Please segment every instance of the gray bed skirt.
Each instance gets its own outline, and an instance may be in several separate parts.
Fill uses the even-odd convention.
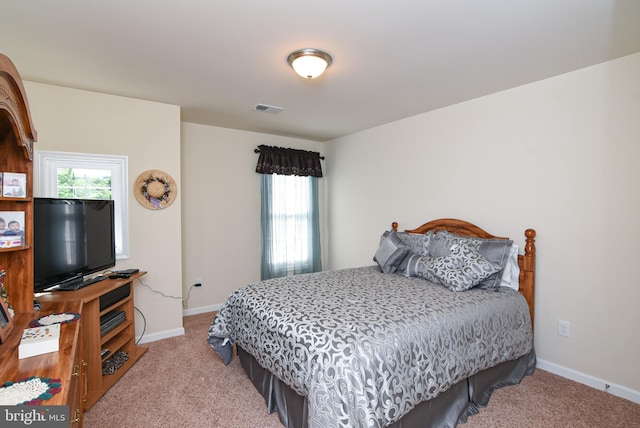
[[[481,372],[454,385],[434,399],[422,403],[389,427],[396,428],[454,427],[459,423],[466,422],[468,416],[478,413],[480,407],[486,407],[493,391],[504,386],[518,384],[527,375],[533,374],[536,363],[535,352],[532,348],[531,352],[513,361],[508,361]],[[280,420],[286,428],[307,428],[307,400],[278,379],[270,372],[259,365],[254,358],[240,347],[236,347],[242,365],[248,376],[256,388],[264,398],[269,413],[278,412]]]

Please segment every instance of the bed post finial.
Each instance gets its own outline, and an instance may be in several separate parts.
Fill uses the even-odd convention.
[[[536,231],[533,229],[527,229],[525,232],[526,241],[525,250],[525,254],[528,254],[535,255],[536,251],[535,245],[535,241]]]
[[[392,230],[397,232],[398,228],[398,223],[396,222],[392,222]]]

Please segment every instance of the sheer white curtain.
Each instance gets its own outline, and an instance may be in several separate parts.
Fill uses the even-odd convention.
[[[263,279],[287,276],[290,272],[295,274],[321,271],[321,261],[319,231],[317,177],[305,176],[270,174],[262,174],[262,265],[261,274]]]

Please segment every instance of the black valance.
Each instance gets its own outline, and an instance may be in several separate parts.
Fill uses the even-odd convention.
[[[260,154],[256,168],[256,173],[267,174],[272,174],[306,176],[322,177],[322,172],[320,160],[323,159],[319,153],[297,149],[283,148],[272,146],[260,145],[255,151]]]

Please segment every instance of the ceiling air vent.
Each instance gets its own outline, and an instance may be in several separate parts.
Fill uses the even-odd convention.
[[[276,114],[282,111],[283,109],[284,108],[269,105],[261,104],[257,104],[253,109],[253,110],[258,111],[269,113]]]

